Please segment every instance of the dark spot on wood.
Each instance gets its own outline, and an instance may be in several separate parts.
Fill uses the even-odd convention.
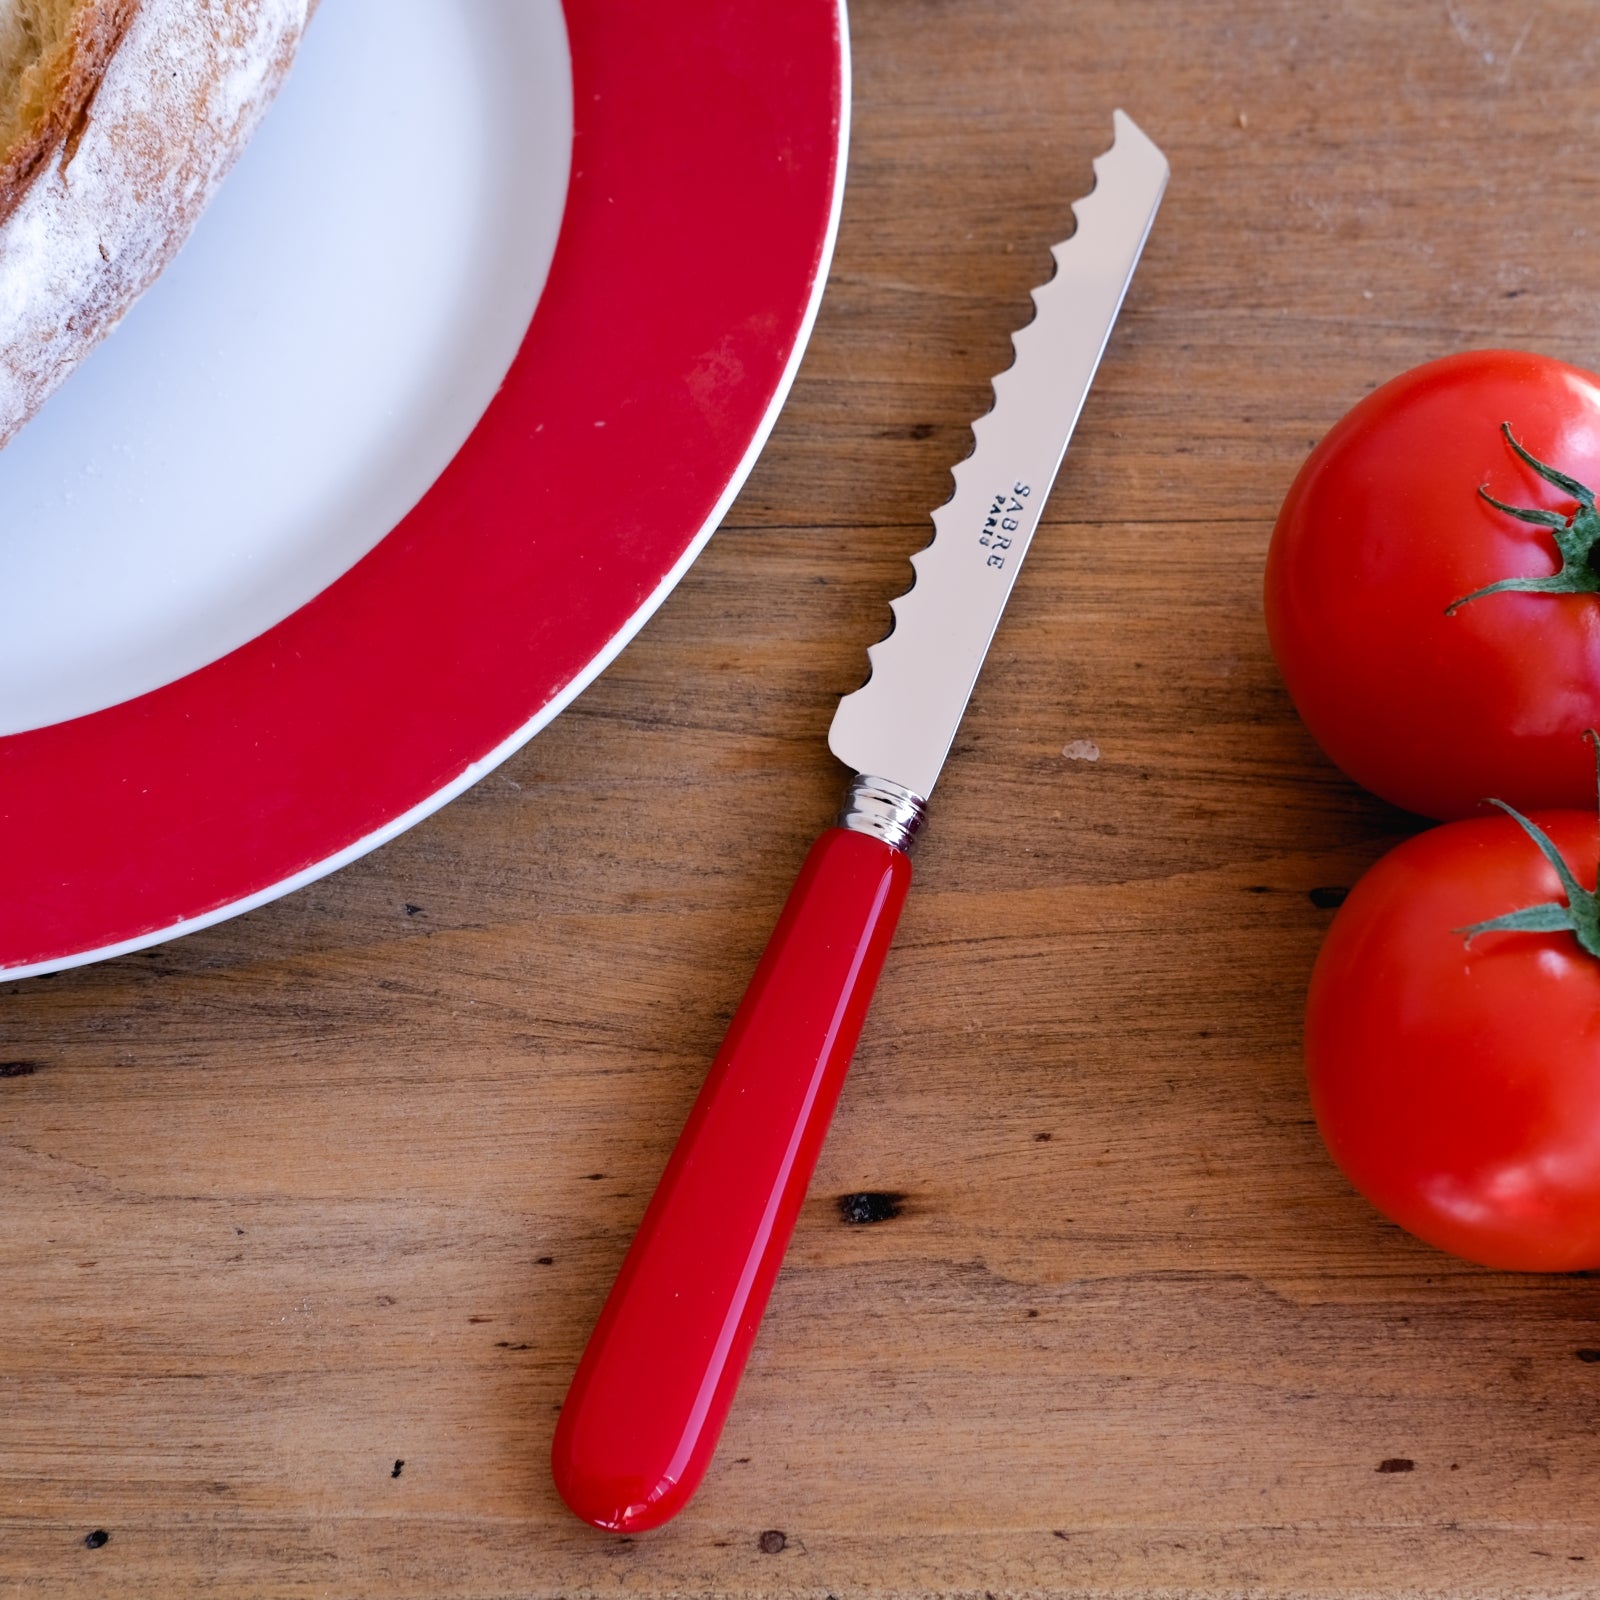
[[[1512,299],[1520,297],[1528,291],[1520,288],[1506,291],[1503,298]],[[1577,1560],[1583,1558],[1573,1558]]]
[[[1459,1463],[1451,1463],[1449,1467],[1449,1471],[1459,1471]]]
[[[397,1479],[401,1476],[405,1463],[404,1458],[397,1458],[394,1462],[391,1474],[391,1479]]]
[[[394,1306],[397,1302],[395,1297],[387,1294],[381,1294],[376,1297],[376,1303],[380,1306]]]
[[[554,1258],[548,1255],[537,1258],[536,1264],[543,1266],[549,1266],[554,1264]]]
[[[736,1458],[735,1464],[749,1464],[752,1459],[748,1457]]]
[[[1272,892],[1271,887],[1266,885],[1249,885],[1245,887],[1247,893],[1256,894],[1267,894]]]
[[[901,1213],[904,1194],[888,1192],[861,1192],[840,1196],[837,1203],[842,1221],[848,1225],[870,1225],[893,1219]]]
[[[473,1314],[468,1317],[469,1324],[481,1324],[493,1321],[492,1317],[483,1315]]]
[[[1039,1132],[1034,1135],[1035,1142],[1051,1142],[1053,1135],[1049,1132]]]
[[[1386,1458],[1379,1463],[1375,1470],[1380,1473],[1408,1473],[1414,1471],[1415,1465],[1413,1460],[1406,1458]]]
[[[1069,1535],[1064,1530],[1052,1530],[1053,1536],[1058,1539],[1065,1541],[1069,1540]]]
[[[786,1548],[787,1542],[785,1533],[780,1530],[773,1529],[762,1532],[757,1542],[759,1550],[763,1553],[773,1555],[780,1553]]]
[[[234,1231],[235,1231],[236,1236],[245,1236],[245,1230],[241,1228],[236,1227]]]
[[[1582,1362],[1590,1364],[1600,1363],[1600,1349],[1592,1348],[1580,1348],[1575,1351],[1576,1358]]]
[[[0,1061],[0,1079],[30,1076],[40,1070],[42,1063],[29,1060]]]
[[[403,909],[405,914],[409,917],[414,917],[422,913],[423,909],[419,904],[409,903],[404,903]]]
[[[1319,909],[1335,909],[1342,905],[1348,896],[1349,890],[1343,886],[1321,886],[1309,889],[1308,896],[1313,906]]]
[[[923,422],[912,425],[908,430],[908,438],[915,440],[926,440],[934,436],[936,429],[933,423]]]
[[[1030,1307],[1025,1314],[1028,1319],[1034,1319],[1038,1318],[1040,1314],[1038,1310]]]
[[[526,1351],[532,1347],[527,1343],[513,1343],[509,1341],[496,1341],[496,1348],[504,1349],[514,1351]]]
[[[602,1181],[604,1177],[603,1173],[597,1172],[585,1175],[585,1181]]]
[[[110,1536],[105,1529],[96,1529],[85,1536],[84,1541],[85,1546],[90,1549],[100,1549],[109,1542]]]

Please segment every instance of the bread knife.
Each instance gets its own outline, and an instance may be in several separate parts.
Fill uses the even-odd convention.
[[[892,634],[869,650],[871,677],[838,705],[828,740],[833,753],[856,773],[840,816],[812,847],[669,1161],[576,1370],[555,1431],[552,1460],[556,1486],[574,1513],[600,1528],[628,1533],[660,1525],[687,1504],[709,1464],[808,1185],[910,882],[909,852],[1100,360],[1166,186],[1169,164],[1154,143],[1119,109],[1111,148],[1095,161],[1096,187],[1074,206],[1076,231],[1053,251],[1056,274],[1033,294],[1036,317],[1013,337],[1015,361],[994,380],[994,406],[973,425],[975,450],[954,468],[955,493],[934,515],[934,540],[914,557],[915,583],[895,601]]]

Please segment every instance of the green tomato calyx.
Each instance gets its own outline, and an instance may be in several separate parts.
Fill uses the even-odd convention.
[[[1479,934],[1495,931],[1535,932],[1571,932],[1586,952],[1600,959],[1600,894],[1583,888],[1551,839],[1542,829],[1508,804],[1492,798],[1489,802],[1516,821],[1545,857],[1557,875],[1567,902],[1551,901],[1522,909],[1458,930],[1468,944]],[[1586,732],[1597,753],[1597,782],[1600,778],[1600,737],[1591,729]]]
[[[1521,521],[1550,529],[1562,562],[1560,570],[1548,576],[1509,578],[1492,584],[1460,598],[1445,609],[1448,617],[1470,602],[1495,593],[1510,592],[1565,594],[1600,592],[1600,574],[1591,561],[1600,542],[1600,512],[1596,511],[1595,491],[1535,457],[1514,437],[1509,421],[1501,424],[1502,433],[1516,455],[1541,477],[1579,503],[1570,515],[1540,508],[1511,506],[1495,498],[1481,485],[1477,493],[1493,507]]]

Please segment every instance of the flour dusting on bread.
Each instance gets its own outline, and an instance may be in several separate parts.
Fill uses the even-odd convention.
[[[0,0],[0,52],[5,52],[29,17],[63,8],[117,27],[116,39],[89,94],[14,199],[0,226],[0,443],[4,443],[116,322],[175,254],[261,117],[291,63],[314,0],[78,0]]]

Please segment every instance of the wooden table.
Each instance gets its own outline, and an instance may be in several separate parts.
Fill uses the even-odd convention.
[[[708,552],[622,660],[555,725],[468,795],[374,856],[273,906],[171,945],[0,993],[0,1569],[4,1595],[470,1597],[608,1595],[1560,1596],[1600,1592],[1600,1303],[1588,1279],[1498,1276],[1441,1256],[1379,1219],[1328,1163],[1311,1123],[1298,1055],[1303,988],[1337,890],[1415,825],[1342,780],[1296,722],[1262,636],[1260,568],[1275,508],[1307,448],[1357,396],[1410,364],[1470,345],[1512,344],[1600,366],[1600,56],[1592,4],[1115,0],[859,0],[852,174],[831,285],[800,377],[763,458]],[[583,1528],[557,1502],[546,1463],[555,1412],[592,1319],[805,847],[841,791],[824,737],[836,696],[857,684],[977,414],[1120,103],[1170,152],[1174,181],[1063,476],[944,779],[900,937],[717,1462],[677,1524],[632,1541]],[[849,1224],[840,1196],[893,1195],[892,1218]]]

